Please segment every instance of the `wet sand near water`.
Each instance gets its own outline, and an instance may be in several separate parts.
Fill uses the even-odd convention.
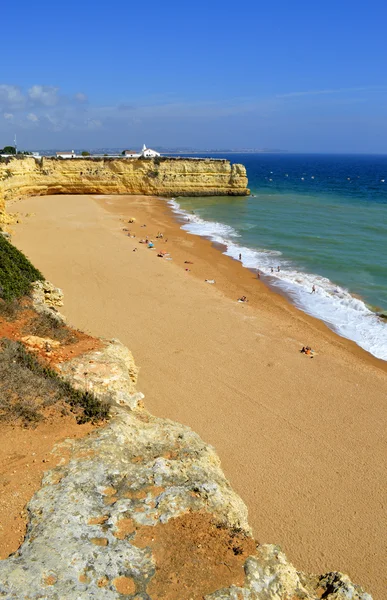
[[[14,242],[50,280],[65,291],[64,313],[72,324],[92,334],[119,338],[133,353],[140,370],[138,389],[145,393],[145,405],[152,413],[190,425],[206,441],[215,446],[227,477],[248,506],[250,523],[259,542],[280,544],[297,569],[320,573],[336,569],[345,572],[378,600],[382,600],[387,585],[386,530],[386,411],[387,382],[386,363],[375,359],[353,343],[332,333],[325,325],[292,307],[285,299],[271,291],[249,271],[214,248],[209,241],[182,232],[165,201],[149,197],[129,196],[54,196],[25,199],[11,204],[8,210],[34,214],[15,227]],[[299,353],[302,345],[309,345],[317,352],[313,359]],[[137,242],[148,233],[157,251]],[[172,261],[156,257],[159,249],[170,251]],[[250,299],[247,305],[235,301],[244,294]],[[125,227],[137,235],[131,239],[121,230]],[[163,240],[154,239],[158,230],[164,233]],[[126,223],[131,215],[137,219],[135,224]],[[204,279],[215,279],[215,284],[205,283]]]

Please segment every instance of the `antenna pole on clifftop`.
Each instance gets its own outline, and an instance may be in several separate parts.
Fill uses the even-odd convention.
[[[17,155],[17,142],[16,133],[14,137],[15,155],[16,153]]]

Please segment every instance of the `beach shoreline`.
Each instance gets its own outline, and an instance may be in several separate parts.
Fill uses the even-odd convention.
[[[386,487],[385,460],[385,399],[387,388],[387,364],[331,331],[324,323],[298,310],[235,260],[230,260],[209,240],[184,232],[164,199],[134,196],[47,196],[14,202],[10,210],[35,214],[16,226],[14,241],[41,271],[65,292],[64,313],[74,326],[104,337],[117,337],[131,349],[140,368],[139,389],[145,393],[145,402],[151,413],[188,424],[206,441],[215,446],[227,477],[248,506],[251,524],[258,541],[279,543],[297,568],[312,571],[342,570],[380,600],[386,585],[385,533],[380,526],[385,518],[383,499]],[[307,344],[317,352],[312,360],[299,352]],[[138,241],[147,234],[155,243],[156,251]],[[156,256],[159,250],[170,252],[171,261]],[[243,294],[250,300],[246,305],[236,301]],[[123,229],[137,236],[131,239]],[[163,238],[154,237],[161,230]]]
[[[272,300],[281,298],[285,303],[286,307],[297,315],[305,317],[308,324],[312,327],[316,327],[322,333],[333,334],[332,341],[338,338],[342,343],[345,350],[355,354],[363,360],[387,372],[387,362],[376,357],[361,347],[354,341],[341,335],[327,324],[324,320],[309,314],[303,309],[296,306],[291,297],[286,291],[270,282],[270,275],[261,274],[258,281],[257,274],[257,269],[245,267],[236,259],[225,254],[227,246],[219,242],[215,242],[208,236],[190,233],[181,228],[188,222],[183,216],[175,212],[170,204],[168,198],[154,197],[161,204],[153,207],[153,213],[157,214],[160,227],[168,225],[168,231],[171,231],[171,245],[173,245],[176,233],[173,223],[178,227],[180,236],[185,235],[187,240],[192,237],[196,239],[195,243],[200,245],[200,240],[206,242],[202,252],[220,252],[224,258],[224,264],[232,263],[238,265],[237,269],[242,269],[242,274],[238,274],[238,282],[243,277],[242,287],[247,285],[250,291],[254,291],[254,284],[251,286],[251,278],[259,287],[262,295],[266,289]],[[216,286],[231,299],[235,299],[228,287],[223,281]],[[235,278],[235,270],[230,267],[230,278]],[[244,272],[249,272],[250,276],[243,278]],[[201,277],[197,273],[193,272],[193,277]],[[103,205],[108,211],[110,206]]]

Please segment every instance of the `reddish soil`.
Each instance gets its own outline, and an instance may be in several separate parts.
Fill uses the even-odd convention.
[[[20,422],[0,423],[0,438],[2,442],[0,446],[0,559],[4,559],[17,550],[24,539],[27,521],[26,505],[33,495],[40,487],[43,473],[57,465],[64,455],[51,454],[54,445],[67,438],[81,438],[96,427],[88,423],[80,425],[76,423],[76,415],[71,413],[63,401],[58,403],[42,410],[43,420],[37,425],[26,427]],[[45,348],[27,346],[27,348],[45,363],[55,368],[57,364],[103,346],[102,341],[67,327],[69,344],[65,342],[49,351]],[[28,329],[38,317],[37,313],[32,309],[30,301],[24,299],[13,321],[0,316],[0,338],[6,338],[17,341],[29,334]]]
[[[156,526],[139,528],[132,543],[141,548],[149,547],[155,560],[156,572],[147,589],[148,594],[155,600],[201,600],[207,594],[231,585],[241,586],[244,582],[245,576],[243,565],[248,556],[255,554],[256,542],[251,538],[216,523],[212,515],[202,512],[187,514]]]
[[[26,345],[27,348],[43,359],[47,363],[54,368],[56,364],[67,361],[75,357],[102,347],[102,342],[98,339],[90,336],[82,332],[68,327],[64,327],[69,333],[69,342],[64,342],[58,347],[52,347],[50,352],[43,348],[39,348],[35,346]],[[37,319],[38,315],[31,307],[29,301],[24,301],[22,310],[17,315],[15,319],[11,320],[0,317],[0,339],[4,337],[16,341],[20,341],[24,337],[31,335],[28,331],[33,326],[33,322]],[[42,333],[41,337],[47,338],[52,336]],[[39,337],[39,332],[33,334]]]
[[[94,429],[94,425],[88,424],[78,425],[74,415],[62,416],[58,407],[50,407],[45,414],[45,420],[35,428],[26,428],[20,425],[0,424],[0,559],[4,559],[17,550],[24,538],[26,529],[27,519],[26,505],[33,495],[40,487],[43,474],[46,470],[51,469],[59,463],[63,455],[51,454],[51,450],[56,443],[68,438],[79,438],[84,436]]]

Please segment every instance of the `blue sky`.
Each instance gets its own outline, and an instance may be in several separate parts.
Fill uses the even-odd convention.
[[[200,148],[274,148],[303,152],[364,152],[387,153],[387,2],[376,0],[361,2],[339,0],[323,2],[276,0],[267,3],[247,0],[240,3],[214,0],[187,2],[168,0],[93,2],[89,0],[58,2],[18,0],[4,3],[1,17],[2,59],[0,63],[0,146],[11,143],[16,131],[20,148],[139,147],[144,142],[150,146],[188,146]]]

